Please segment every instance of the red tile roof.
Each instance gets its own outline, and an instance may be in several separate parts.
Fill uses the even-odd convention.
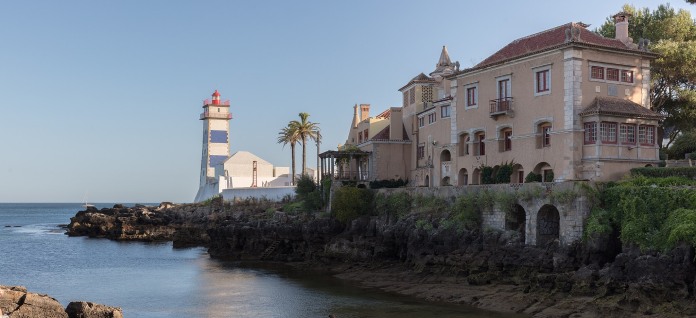
[[[622,117],[637,118],[655,119],[659,120],[663,119],[663,116],[630,100],[614,97],[608,97],[598,96],[591,104],[579,113],[580,116],[599,115],[610,115]]]
[[[647,53],[632,47],[628,46],[619,40],[605,37],[586,29],[586,25],[581,23],[568,23],[563,25],[515,40],[510,43],[469,70],[481,68],[504,62],[509,60],[560,47],[565,45],[576,44],[626,51],[633,51],[641,53]]]
[[[437,82],[433,78],[429,77],[423,73],[420,73],[420,74],[416,76],[408,83],[399,89],[399,91],[400,91],[414,83],[435,83]]]

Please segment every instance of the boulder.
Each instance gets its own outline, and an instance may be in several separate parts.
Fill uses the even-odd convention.
[[[12,287],[0,286],[0,308],[3,314],[6,314],[13,318],[68,318],[68,316],[60,303],[54,298],[42,294],[28,293],[24,287]]]
[[[123,318],[122,312],[121,308],[92,303],[93,302],[70,302],[65,310],[69,318]]]

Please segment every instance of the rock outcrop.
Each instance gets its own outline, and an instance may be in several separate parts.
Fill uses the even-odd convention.
[[[615,232],[564,247],[552,242],[544,246],[525,246],[515,231],[470,231],[459,227],[429,222],[433,226],[419,226],[419,221],[427,216],[413,214],[402,218],[385,215],[359,218],[346,225],[322,214],[288,213],[280,212],[267,206],[224,205],[218,200],[206,206],[197,204],[162,207],[115,208],[79,212],[69,226],[69,235],[85,235],[123,240],[174,240],[175,246],[206,245],[211,257],[238,260],[268,260],[294,263],[298,266],[332,271],[339,277],[358,281],[364,285],[432,300],[466,303],[491,310],[524,313],[540,317],[573,316],[622,316],[658,314],[669,316],[696,315],[696,268],[693,247],[683,246],[666,253],[644,252],[621,244]]]
[[[26,288],[19,286],[0,286],[0,315],[6,315],[11,318],[122,318],[122,312],[120,308],[101,305],[91,303],[79,302],[70,303],[66,309],[55,299],[47,295],[28,292]]]

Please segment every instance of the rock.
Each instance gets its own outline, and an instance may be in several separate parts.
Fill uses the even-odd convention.
[[[42,294],[28,293],[25,287],[12,287],[0,286],[0,309],[3,313],[8,315],[13,318],[68,318],[67,314],[60,303],[54,298]]]
[[[65,310],[69,317],[70,318],[123,318],[122,312],[121,308],[108,306],[97,304],[90,302],[70,302]]]

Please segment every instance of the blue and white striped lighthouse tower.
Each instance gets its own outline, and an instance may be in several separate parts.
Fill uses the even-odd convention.
[[[216,173],[215,166],[223,163],[230,157],[229,130],[229,121],[232,117],[229,110],[230,104],[229,100],[221,101],[219,92],[216,90],[212,95],[212,99],[206,99],[203,103],[203,113],[199,116],[203,123],[203,135],[201,165],[200,178],[200,186],[194,202],[203,201],[214,195],[219,194],[219,188],[218,181],[220,173]],[[220,167],[219,172],[223,171]]]

